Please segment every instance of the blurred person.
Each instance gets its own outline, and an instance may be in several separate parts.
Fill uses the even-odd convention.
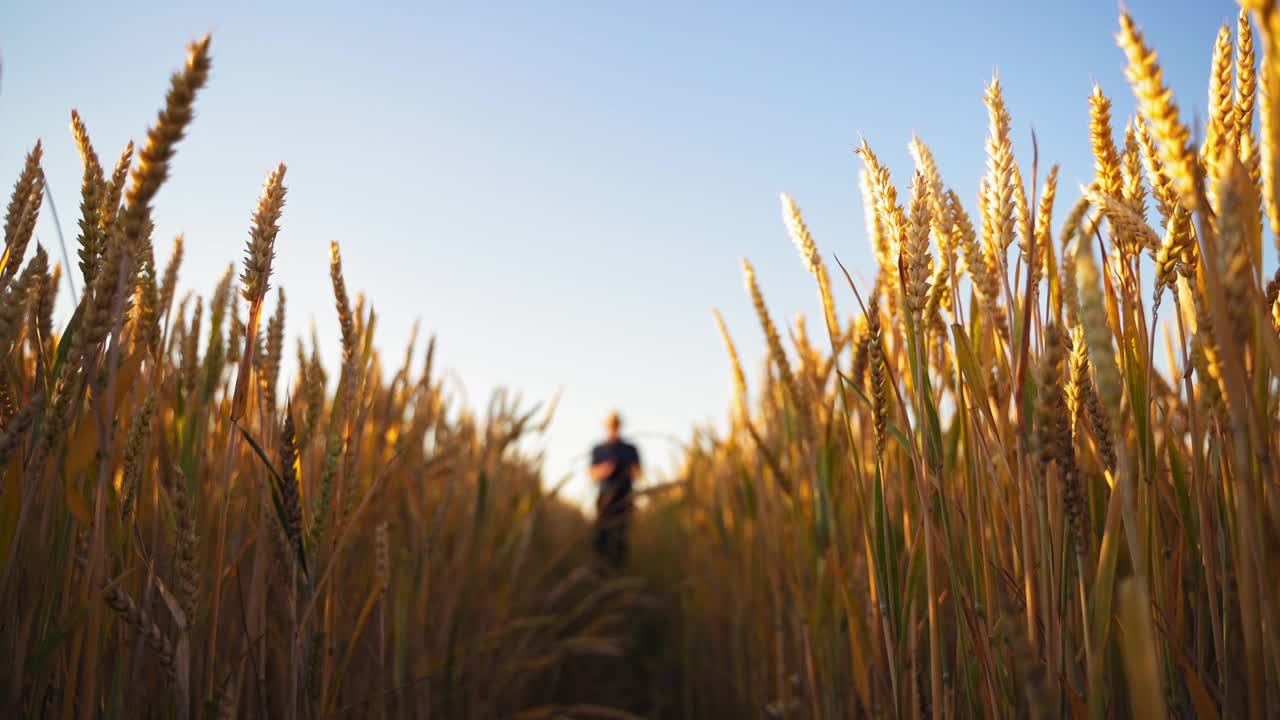
[[[635,446],[623,440],[620,434],[622,421],[617,412],[610,412],[605,421],[606,441],[594,447],[591,454],[590,476],[599,486],[596,508],[597,514],[594,543],[595,549],[606,563],[617,570],[624,566],[627,556],[627,534],[631,511],[633,482],[642,471],[639,454]]]

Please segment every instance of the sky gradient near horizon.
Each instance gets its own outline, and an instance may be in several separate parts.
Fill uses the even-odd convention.
[[[349,290],[365,292],[378,315],[377,343],[390,364],[399,362],[415,318],[438,337],[438,359],[473,405],[482,409],[492,387],[508,385],[533,403],[564,392],[546,441],[548,480],[572,474],[567,492],[581,499],[589,494],[584,457],[610,407],[621,409],[651,468],[670,470],[677,444],[695,423],[724,423],[730,398],[729,366],[709,310],[720,307],[755,380],[764,346],[742,284],[739,257],[751,258],[777,323],[804,312],[816,337],[821,321],[815,290],[780,221],[778,192],[793,194],[825,256],[838,255],[861,280],[872,277],[853,148],[864,135],[904,189],[913,169],[906,146],[914,132],[933,148],[944,178],[972,208],[984,161],[984,87],[997,71],[1007,94],[1019,163],[1030,174],[1032,127],[1038,139],[1041,171],[1062,162],[1058,218],[1091,178],[1087,97],[1095,80],[1113,100],[1117,132],[1134,107],[1114,38],[1118,5],[1110,0],[1072,3],[898,3],[582,2],[541,3],[373,3],[326,8],[310,3],[10,3],[0,10],[0,181],[8,188],[35,138],[45,139],[45,167],[68,244],[74,244],[81,168],[68,127],[69,108],[79,108],[105,165],[129,139],[142,140],[189,40],[212,30],[213,73],[155,209],[157,260],[163,265],[178,231],[188,240],[179,288],[209,292],[229,262],[239,262],[262,179],[280,161],[288,163],[288,195],[272,280],[288,294],[288,336],[316,331],[336,359],[338,331],[327,277],[329,240],[341,243]],[[1236,17],[1233,2],[1128,0],[1126,4],[1157,51],[1186,118],[1204,117],[1210,51],[1219,25]],[[36,232],[43,244],[57,246],[47,211]],[[835,300],[846,312],[854,303],[846,288]],[[58,308],[65,319],[70,297],[64,289]]]

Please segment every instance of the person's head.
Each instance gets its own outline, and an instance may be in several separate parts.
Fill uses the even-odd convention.
[[[622,424],[621,416],[615,411],[608,413],[605,422],[605,427],[609,441],[616,441],[619,437]]]

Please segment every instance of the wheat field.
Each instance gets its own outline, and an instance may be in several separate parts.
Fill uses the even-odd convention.
[[[987,170],[978,188],[952,189],[921,138],[908,139],[915,168],[890,171],[865,139],[857,150],[875,282],[859,286],[809,232],[795,199],[781,196],[782,220],[823,303],[818,328],[776,326],[751,262],[741,267],[769,356],[759,372],[745,367],[719,314],[735,397],[726,425],[694,429],[672,490],[647,496],[635,515],[630,569],[612,574],[590,555],[590,519],[544,484],[536,446],[555,410],[499,390],[483,410],[465,407],[441,382],[433,337],[387,356],[376,347],[372,306],[346,288],[339,245],[330,245],[330,278],[341,334],[340,363],[327,368],[315,337],[286,338],[286,289],[272,286],[273,265],[289,261],[286,165],[268,173],[240,262],[207,295],[179,292],[184,240],[154,237],[150,207],[193,120],[212,62],[210,37],[194,41],[142,143],[102,156],[74,109],[69,126],[84,165],[73,268],[31,243],[45,194],[40,142],[29,151],[7,207],[0,284],[0,706],[8,717],[320,718],[953,717],[1273,717],[1280,714],[1280,466],[1280,268],[1267,271],[1268,243],[1280,244],[1280,13],[1266,0],[1249,0],[1236,21],[1223,26],[1209,62],[1209,110],[1202,122],[1181,111],[1138,24],[1122,12],[1116,34],[1139,113],[1118,119],[1100,87],[1087,100],[1094,175],[1087,187],[1065,187],[1029,143],[1017,143],[998,76],[985,88]],[[54,327],[54,300],[66,272],[83,288],[65,326]]]

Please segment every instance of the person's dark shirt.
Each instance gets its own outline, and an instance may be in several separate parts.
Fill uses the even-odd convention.
[[[636,447],[622,440],[603,443],[594,447],[591,456],[592,465],[613,460],[615,463],[613,472],[601,482],[601,492],[616,492],[615,501],[623,500],[630,494],[632,487],[632,468],[640,464],[640,458]]]

